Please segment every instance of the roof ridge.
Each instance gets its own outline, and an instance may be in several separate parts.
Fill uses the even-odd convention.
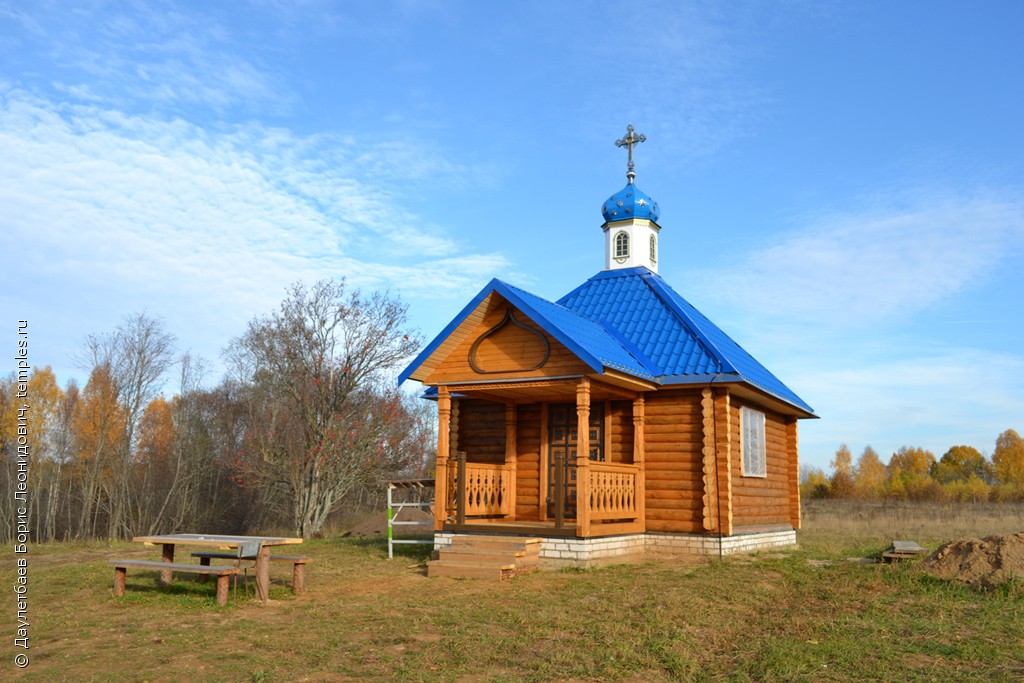
[[[608,322],[603,320],[598,320],[599,324],[607,331],[612,338],[616,341],[646,369],[650,372],[651,376],[657,378],[665,375],[664,370],[635,344],[623,335],[618,329]]]
[[[652,271],[647,274],[640,274],[641,279],[651,290],[667,307],[670,312],[693,333],[696,338],[715,358],[721,366],[721,372],[739,374],[737,369],[697,322],[681,308],[671,295],[673,294],[682,299],[659,275]]]

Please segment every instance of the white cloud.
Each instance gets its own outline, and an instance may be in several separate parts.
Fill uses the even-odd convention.
[[[930,450],[938,457],[954,445],[965,444],[990,452],[997,435],[1006,429],[1019,428],[1024,409],[1024,398],[1019,391],[1019,378],[1024,376],[1024,357],[973,349],[952,348],[924,354],[907,355],[907,349],[892,349],[886,358],[871,358],[852,353],[838,368],[834,357],[827,363],[807,359],[798,367],[791,368],[787,376],[824,419],[801,423],[801,451],[804,459],[824,468],[842,440],[858,453],[866,445],[874,446],[884,460],[902,445],[920,446]]]
[[[137,3],[117,6],[77,7],[71,11],[39,4],[29,10],[7,13],[11,21],[33,40],[23,42],[27,52],[16,57],[27,66],[20,76],[32,81],[37,69],[50,80],[45,84],[59,91],[124,107],[146,103],[150,107],[171,109],[200,108],[221,112],[233,108],[281,112],[291,106],[295,96],[274,60],[262,58],[261,46],[235,43],[235,32],[225,28],[217,7],[180,11],[173,6]]]
[[[242,332],[245,321],[278,305],[287,283],[344,275],[355,288],[389,289],[409,299],[426,272],[437,272],[428,285],[431,298],[469,296],[484,280],[508,267],[503,255],[467,253],[438,227],[425,224],[402,207],[401,187],[410,172],[389,179],[383,170],[403,164],[387,161],[391,155],[431,176],[444,174],[429,170],[434,155],[412,146],[384,141],[379,149],[353,148],[341,137],[305,138],[253,125],[217,132],[178,120],[149,119],[93,106],[61,106],[9,89],[0,91],[0,248],[6,254],[17,254],[12,280],[22,285],[1,295],[5,308],[33,311],[37,326],[65,346],[77,344],[85,333],[111,329],[124,315],[143,310],[164,317],[185,346],[214,359],[229,338]],[[368,153],[383,159],[370,180],[362,176],[354,155]],[[63,358],[39,358],[59,365]]]
[[[779,315],[793,323],[838,326],[869,324],[919,312],[984,281],[993,268],[1024,250],[1024,201],[1015,192],[996,195],[979,192],[972,196],[945,196],[929,192],[902,201],[902,207],[873,206],[865,210],[814,217],[802,228],[773,245],[744,252],[735,263],[699,274],[693,278],[705,295],[756,317],[758,311]]]

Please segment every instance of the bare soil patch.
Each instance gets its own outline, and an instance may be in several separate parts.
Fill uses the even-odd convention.
[[[989,587],[1000,585],[1016,578],[1024,578],[1024,532],[1014,534],[989,536],[981,539],[972,538],[953,541],[943,545],[924,561],[923,566],[929,573],[943,578],[956,580],[968,584]]]

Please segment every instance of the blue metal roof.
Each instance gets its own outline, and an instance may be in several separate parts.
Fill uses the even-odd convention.
[[[665,385],[700,383],[718,380],[748,383],[811,415],[812,409],[733,340],[678,294],[659,276],[645,267],[602,271],[555,303],[496,279],[492,280],[417,357],[399,376],[399,384],[409,378],[492,292],[497,293],[540,326],[596,372],[611,368]]]
[[[719,377],[745,381],[809,413],[814,413],[811,408],[740,346],[671,288],[661,277],[644,267],[600,272],[557,302],[587,318],[600,321],[613,328],[637,349],[636,353],[660,369],[659,382],[663,384],[682,384]]]

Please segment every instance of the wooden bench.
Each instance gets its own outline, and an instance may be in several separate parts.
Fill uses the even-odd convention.
[[[273,562],[291,562],[293,566],[293,592],[299,594],[304,592],[304,567],[306,563],[313,562],[313,558],[301,556],[271,555],[269,559]],[[224,552],[217,552],[200,551],[191,553],[193,557],[199,558],[201,566],[210,566],[211,559],[239,560],[238,556],[232,553]],[[247,558],[242,558],[248,561],[254,561]]]
[[[111,560],[107,563],[115,568],[114,585],[114,595],[119,597],[123,595],[125,590],[126,576],[128,568],[142,569],[163,572],[193,573],[207,577],[212,575],[217,577],[217,586],[216,593],[218,605],[226,605],[229,586],[229,577],[242,571],[237,567],[223,566],[215,567],[191,564],[180,564],[157,561],[131,560]]]

